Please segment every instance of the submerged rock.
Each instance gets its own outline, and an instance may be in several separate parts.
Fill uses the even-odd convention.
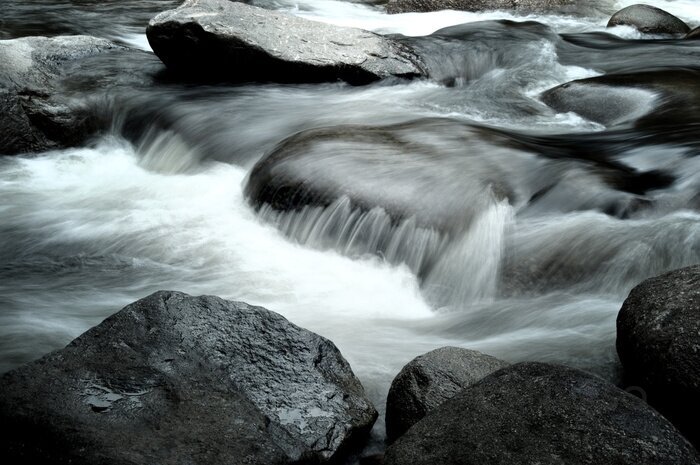
[[[38,151],[79,144],[97,129],[99,124],[88,109],[87,96],[105,92],[119,85],[133,87],[139,83],[150,82],[149,73],[153,73],[151,54],[122,47],[104,39],[86,36],[62,36],[53,38],[41,37],[29,37],[0,41],[0,62],[4,63],[0,70],[0,154],[12,154]]]
[[[385,465],[424,465],[444,464],[475,465],[562,464],[695,465],[699,463],[697,453],[669,422],[638,398],[589,373],[565,367],[539,363],[521,363],[497,371],[459,393],[423,418],[388,449],[385,458]]]
[[[607,27],[620,26],[622,25],[631,26],[644,33],[667,34],[684,34],[688,33],[690,29],[683,21],[671,14],[659,8],[653,6],[642,4],[636,4],[624,8],[615,13],[608,22]]]
[[[634,125],[638,127],[658,127],[686,125],[693,121],[699,121],[698,116],[700,112],[700,71],[687,69],[669,69],[665,70],[633,73],[612,74],[569,82],[542,93],[542,101],[559,112],[574,112],[588,119],[608,126],[627,125]]]
[[[1,439],[5,459],[11,458],[9,463],[102,464],[206,463],[211,465],[239,463],[256,464],[317,463],[335,459],[353,442],[369,431],[377,414],[356,377],[333,343],[263,308],[209,296],[193,297],[181,293],[161,291],[129,305],[64,348],[8,373],[0,379],[0,415],[5,431]]]
[[[700,444],[700,434],[697,427],[697,421],[700,414],[700,327],[700,265],[684,268],[644,281],[633,289],[623,305],[617,319],[617,349],[628,383],[637,385],[645,390],[649,402],[673,420],[696,444]]]
[[[335,26],[227,0],[188,0],[179,8],[161,13],[151,20],[147,29],[148,40],[158,57],[172,70],[201,78],[222,78],[238,81],[253,80],[283,82],[315,82],[343,80],[353,84],[363,84],[389,77],[413,78],[424,74],[418,59],[407,47],[374,33],[358,29]]]
[[[495,371],[508,365],[506,362],[476,351],[454,347],[443,347],[417,357],[407,364],[393,380],[388,395],[386,409],[386,428],[388,440],[393,441],[402,435],[412,426],[430,412],[462,390]]]

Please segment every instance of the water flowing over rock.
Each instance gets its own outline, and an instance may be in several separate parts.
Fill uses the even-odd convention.
[[[424,74],[416,56],[407,47],[374,33],[358,29],[334,26],[227,0],[187,0],[180,8],[161,13],[151,20],[147,29],[148,39],[154,51],[169,68],[201,78],[222,78],[236,81],[253,80],[281,82],[315,82],[343,80],[353,84],[364,84],[384,78],[393,77],[412,78]]]
[[[564,112],[572,111],[586,118],[609,126],[632,125],[639,127],[667,127],[681,123],[700,122],[700,71],[688,69],[669,69],[665,70],[625,74],[614,74],[574,81],[560,85],[543,93],[542,100],[557,111]]]
[[[388,394],[386,410],[386,427],[388,440],[392,441],[404,434],[408,429],[430,412],[462,390],[495,371],[509,365],[505,362],[477,351],[453,347],[443,347],[417,357],[407,364],[393,380]]]
[[[666,34],[684,34],[688,33],[690,29],[683,21],[671,14],[659,8],[653,6],[642,4],[635,4],[622,9],[615,13],[610,19],[607,26],[610,27],[624,25],[634,27],[640,31],[645,33]]]
[[[4,63],[0,71],[0,154],[11,154],[44,150],[60,145],[65,141],[77,139],[82,132],[84,124],[65,100],[52,98],[55,91],[57,77],[66,63],[110,50],[118,46],[106,40],[84,36],[72,36],[55,38],[35,37],[0,41],[0,62]]]
[[[122,464],[187,463],[229,464],[234,463],[267,464],[316,463],[334,459],[353,442],[369,431],[377,415],[346,361],[331,342],[263,308],[209,296],[192,297],[182,293],[161,291],[130,305],[73,341],[69,346],[6,374],[0,380],[0,414],[5,431],[1,439],[5,456],[22,463]]]
[[[0,154],[12,154],[39,151],[78,144],[95,131],[99,125],[87,107],[85,97],[89,94],[104,93],[117,86],[133,87],[150,81],[154,63],[150,54],[125,48],[107,40],[88,36],[63,36],[54,38],[40,37],[29,37],[0,41],[0,60],[3,64],[0,75]]]
[[[673,420],[680,429],[688,434],[695,444],[700,444],[700,434],[697,427],[697,420],[700,414],[700,308],[700,266],[691,266],[646,280],[633,289],[623,305],[617,319],[617,350],[624,368],[628,383],[638,385],[645,390],[649,402]]]
[[[537,363],[520,363],[498,371],[460,392],[417,423],[386,451],[385,465],[429,465],[538,464],[596,465],[600,464],[635,465],[697,465],[698,454],[669,422],[640,399],[589,373],[567,367]]]

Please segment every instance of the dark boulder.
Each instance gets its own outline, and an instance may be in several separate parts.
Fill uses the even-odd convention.
[[[585,372],[567,367],[538,363],[521,363],[497,371],[459,393],[422,419],[388,449],[385,458],[385,465],[423,464],[496,465],[541,464],[692,465],[699,464],[697,453],[669,422],[640,399],[619,389],[607,381]]]
[[[542,101],[559,112],[574,112],[588,119],[608,126],[629,125],[640,127],[655,127],[678,126],[700,121],[700,72],[692,69],[669,69],[665,70],[631,73],[612,74],[569,82],[542,93]]]
[[[156,54],[168,67],[181,73],[205,79],[220,78],[237,81],[316,82],[343,80],[353,84],[363,84],[390,77],[412,78],[424,74],[418,59],[411,50],[399,43],[368,31],[335,26],[227,0],[188,0],[179,8],[161,13],[151,20],[147,29],[148,40]]]
[[[665,34],[684,34],[688,33],[690,29],[683,21],[671,14],[663,10],[653,6],[642,4],[635,4],[622,9],[615,13],[608,22],[607,27],[620,26],[622,25],[631,26],[644,33]]]
[[[645,390],[649,402],[665,414],[696,443],[700,445],[700,433],[697,426],[700,410],[700,265],[674,271],[645,281],[634,288],[624,303],[617,319],[617,349],[628,383],[639,386]]]
[[[523,13],[576,13],[584,9],[580,2],[573,0],[389,0],[385,6],[388,13],[428,12],[447,9],[469,11],[504,10],[511,10]],[[587,2],[589,7],[593,7],[595,2]]]
[[[386,428],[388,440],[393,441],[402,435],[412,426],[430,412],[462,390],[495,371],[509,365],[503,361],[477,351],[454,347],[443,347],[417,357],[404,366],[392,382],[388,395],[386,407]]]
[[[685,37],[685,39],[700,39],[700,27],[696,27],[688,33]]]
[[[0,417],[5,431],[0,439],[5,463],[100,464],[261,464],[317,463],[335,459],[353,442],[369,431],[377,414],[356,377],[333,343],[263,308],[209,296],[193,297],[181,293],[161,291],[130,305],[73,341],[67,347],[8,373],[0,379]]]
[[[53,38],[41,37],[30,37],[0,41],[0,61],[4,64],[0,69],[0,147],[0,154],[11,154],[40,151],[79,144],[99,127],[99,123],[94,117],[94,113],[88,102],[90,97],[105,93],[118,86],[129,88],[149,82],[154,71],[153,64],[158,61],[151,54],[122,47],[104,39],[86,36],[62,36]]]

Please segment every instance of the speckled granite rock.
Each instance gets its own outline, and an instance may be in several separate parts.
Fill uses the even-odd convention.
[[[151,20],[147,29],[148,39],[154,51],[169,68],[191,76],[203,78],[222,78],[239,81],[250,80],[284,82],[317,82],[343,80],[353,84],[363,84],[389,77],[416,77],[424,74],[418,58],[405,46],[374,33],[358,29],[335,26],[227,0],[187,0],[181,7],[161,13]]]
[[[161,291],[130,305],[73,341],[69,346],[4,375],[0,380],[0,416],[6,432],[0,439],[7,463],[98,464],[265,464],[316,463],[334,459],[371,428],[377,414],[345,360],[331,342],[263,308],[209,296],[193,297],[181,293]]]

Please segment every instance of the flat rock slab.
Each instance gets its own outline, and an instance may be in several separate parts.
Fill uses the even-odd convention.
[[[477,351],[454,347],[443,347],[417,357],[408,363],[393,380],[388,394],[386,410],[386,423],[387,437],[391,441],[399,437],[428,413],[433,410],[465,388],[473,384],[491,373],[508,365],[508,363]]]
[[[697,452],[668,421],[638,398],[591,374],[566,367],[539,363],[520,363],[493,373],[450,399],[413,426],[386,451],[385,465],[432,465],[436,464],[483,465],[555,464],[624,465],[694,465],[698,463]]]
[[[358,29],[335,26],[227,0],[187,0],[181,7],[161,13],[151,20],[147,29],[148,39],[154,51],[169,68],[188,75],[203,78],[222,78],[236,81],[317,82],[343,80],[353,84],[363,84],[392,76],[409,78],[424,75],[417,57],[405,46],[374,33]]]
[[[209,296],[192,297],[182,293],[161,291],[130,305],[73,341],[69,346],[4,375],[0,380],[0,415],[5,432],[0,440],[8,463],[99,464],[265,464],[316,463],[331,460],[371,428],[377,414],[346,361],[331,342],[263,308]]]
[[[608,22],[607,27],[620,26],[622,25],[631,26],[644,33],[668,34],[686,34],[691,30],[683,21],[671,14],[659,8],[653,6],[642,4],[635,4],[622,9],[615,13]]]
[[[698,445],[700,440],[697,424],[700,408],[700,266],[693,266],[674,271],[645,281],[634,288],[624,303],[617,319],[617,350],[629,383],[638,385],[646,391],[649,401],[670,418]]]

